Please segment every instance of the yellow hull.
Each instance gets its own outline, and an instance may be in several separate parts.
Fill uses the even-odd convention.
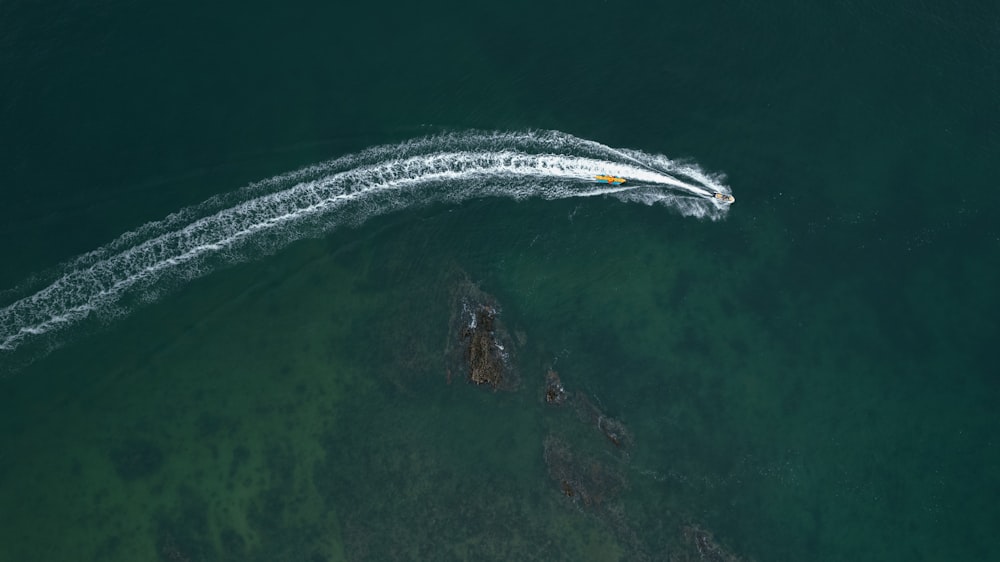
[[[605,182],[609,184],[613,184],[618,185],[625,183],[627,179],[608,175],[598,175],[594,178],[601,182]]]

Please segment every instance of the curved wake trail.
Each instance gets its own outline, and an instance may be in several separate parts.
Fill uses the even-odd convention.
[[[62,274],[51,284],[0,309],[0,352],[11,352],[30,342],[45,340],[93,315],[106,318],[128,312],[121,302],[127,296],[149,302],[176,284],[208,273],[218,267],[272,252],[298,239],[321,234],[338,226],[360,224],[372,217],[414,205],[492,196],[554,199],[603,195],[648,205],[664,204],[687,216],[720,219],[729,207],[713,198],[715,192],[730,193],[729,187],[692,165],[682,165],[660,156],[606,146],[558,132],[529,132],[525,133],[459,133],[425,138],[395,146],[379,147],[275,177],[214,198],[127,233],[107,245],[70,261],[61,268]],[[600,173],[628,178],[625,185],[598,184],[592,178]]]

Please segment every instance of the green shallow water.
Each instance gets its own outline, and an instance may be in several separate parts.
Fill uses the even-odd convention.
[[[5,152],[0,167],[0,289],[10,289],[151,220],[246,184],[332,157],[441,130],[554,128],[608,144],[693,159],[710,171],[724,171],[738,201],[723,222],[685,218],[668,209],[597,197],[556,201],[485,199],[412,208],[339,230],[198,278],[104,326],[87,325],[24,369],[5,355],[0,392],[0,560],[370,560],[399,559],[682,560],[695,555],[682,530],[696,524],[744,560],[947,560],[996,558],[1000,452],[995,437],[998,390],[991,345],[997,336],[1000,236],[992,216],[999,125],[997,8],[988,3],[888,8],[846,2],[834,7],[617,6],[612,4],[394,7],[142,7],[113,3],[56,10],[16,2],[0,6],[0,147]],[[517,347],[518,391],[492,393],[449,375],[445,356],[456,271],[496,298]],[[589,503],[567,496],[551,475],[555,442],[572,449],[577,473],[599,482]],[[625,424],[634,442],[625,455],[587,417],[596,411]],[[544,375],[557,371],[579,408],[544,404]]]

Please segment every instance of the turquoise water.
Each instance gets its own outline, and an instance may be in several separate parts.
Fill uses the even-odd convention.
[[[991,3],[883,6],[845,2],[835,6],[622,6],[611,3],[399,6],[145,6],[114,2],[59,7],[11,1],[0,5],[0,235],[0,336],[0,560],[366,560],[399,559],[685,560],[699,557],[693,529],[711,533],[720,549],[707,559],[804,560],[937,560],[997,558],[998,391],[992,345],[997,338],[1000,233],[993,218],[1000,123],[1000,11]],[[454,339],[454,294],[464,277],[495,298],[513,342],[518,389],[496,393],[467,383],[445,356]],[[293,189],[283,203],[314,202],[298,186],[306,179],[349,202],[273,226],[138,279],[149,263],[132,258],[145,241],[166,240],[158,257],[170,260],[205,245],[182,228],[204,218],[215,241],[289,213],[254,201]],[[585,196],[603,187],[585,180],[594,167],[629,177],[630,192]],[[558,408],[544,401],[545,374],[556,369],[571,399]],[[550,130],[634,152],[552,143]],[[82,304],[95,309],[50,330],[44,322]],[[624,449],[602,432],[611,422],[627,429]],[[714,205],[709,192],[732,189],[733,207]],[[527,141],[484,139],[492,130],[533,136]],[[53,300],[29,300],[64,278]],[[679,173],[679,163],[699,166],[705,177]],[[334,159],[305,177],[286,174]],[[421,149],[397,143],[430,136]],[[496,155],[514,151],[517,165]]]

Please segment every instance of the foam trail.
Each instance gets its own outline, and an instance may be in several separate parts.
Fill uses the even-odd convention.
[[[410,206],[444,201],[455,202],[476,197],[499,196],[517,199],[610,196],[624,201],[666,205],[687,216],[720,219],[729,208],[712,197],[715,192],[729,193],[729,187],[692,165],[681,165],[660,156],[606,146],[559,132],[494,133],[470,132],[427,137],[395,146],[375,147],[355,154],[271,178],[181,211],[127,233],[103,247],[68,262],[53,283],[0,309],[0,352],[11,352],[26,344],[47,339],[91,316],[106,318],[125,311],[121,302],[127,296],[147,301],[185,281],[208,273],[215,268],[270,253],[301,237],[319,235],[343,224],[361,224],[368,218]],[[593,182],[598,173],[625,177],[629,181],[620,187]]]

